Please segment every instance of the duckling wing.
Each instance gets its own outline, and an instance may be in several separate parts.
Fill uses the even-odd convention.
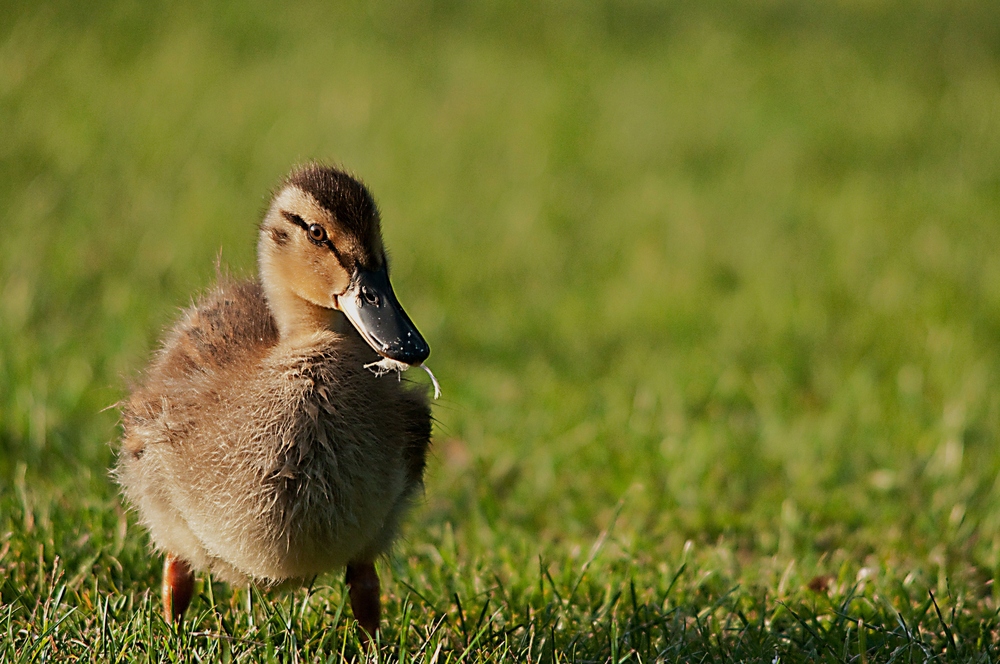
[[[278,341],[277,326],[267,306],[260,284],[253,281],[227,281],[218,285],[194,306],[185,311],[182,319],[171,332],[150,373],[150,379],[157,373],[182,379],[187,378],[194,372],[228,368],[254,361]]]
[[[124,426],[123,451],[138,456],[148,442],[174,438],[186,429],[183,420],[182,404],[203,402],[214,393],[221,374],[253,364],[278,341],[277,330],[259,284],[251,281],[226,281],[222,282],[191,307],[184,311],[180,320],[170,331],[139,385],[123,405],[123,422]]]

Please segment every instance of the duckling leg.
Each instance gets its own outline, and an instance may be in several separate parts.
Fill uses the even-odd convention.
[[[367,646],[369,637],[374,637],[379,625],[381,609],[380,604],[380,582],[373,562],[368,562],[348,564],[345,581],[348,585],[352,611],[356,619],[362,628],[361,640],[363,645]]]
[[[172,624],[180,620],[189,604],[193,594],[194,575],[189,565],[184,561],[168,553],[164,563],[162,592],[164,616],[167,622]]]

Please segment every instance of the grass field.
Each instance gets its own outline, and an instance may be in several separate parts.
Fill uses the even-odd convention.
[[[1000,656],[1000,200],[1000,15],[993,1],[538,2],[534,3],[216,3],[0,3],[0,661],[334,661],[360,653],[339,573],[294,592],[261,594],[199,579],[197,598],[182,630],[163,624],[157,591],[161,564],[108,480],[118,434],[115,404],[181,306],[213,280],[216,257],[241,275],[254,272],[255,227],[272,186],[295,163],[315,157],[340,162],[365,178],[381,204],[397,294],[434,349],[429,364],[443,384],[425,496],[394,556],[382,565],[386,611],[378,660],[416,662],[532,661],[993,662]]]

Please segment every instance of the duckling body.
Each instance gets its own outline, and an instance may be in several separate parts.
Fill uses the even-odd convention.
[[[430,428],[427,400],[396,380],[379,378],[363,367],[377,357],[357,335],[323,331],[281,344],[257,283],[230,283],[221,285],[186,313],[149,371],[144,386],[133,395],[126,408],[124,448],[118,478],[158,547],[183,559],[196,569],[211,569],[219,579],[240,585],[251,579],[268,584],[315,575],[357,559],[373,559],[392,543],[399,519],[421,481]]]
[[[311,166],[292,174],[275,198],[260,231],[261,281],[223,280],[183,314],[123,408],[124,438],[115,475],[157,548],[172,561],[190,578],[190,570],[211,570],[217,578],[231,583],[273,585],[347,566],[374,574],[373,560],[390,548],[407,508],[420,489],[430,435],[430,411],[427,398],[394,377],[378,377],[365,367],[381,355],[415,365],[426,359],[426,346],[406,346],[416,333],[392,294],[366,278],[386,271],[374,204],[336,209],[345,196],[368,196],[362,185],[337,170]],[[356,614],[375,601],[375,624],[363,625],[371,633],[377,625],[378,584],[374,576],[374,596],[353,600]],[[386,321],[394,302],[403,319]],[[322,182],[312,188],[303,173]],[[358,225],[359,215],[372,226]]]

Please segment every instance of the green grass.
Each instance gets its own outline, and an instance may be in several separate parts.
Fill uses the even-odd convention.
[[[380,201],[398,296],[433,347],[430,364],[443,384],[426,492],[394,556],[381,566],[386,606],[380,661],[457,662],[515,659],[535,661],[988,662],[1000,655],[1000,260],[1000,19],[993,2],[622,2],[348,4],[52,3],[0,5],[0,661],[334,661],[360,652],[339,574],[321,578],[309,589],[263,596],[201,579],[187,623],[176,632],[159,619],[159,562],[107,476],[118,434],[114,405],[178,310],[212,281],[216,256],[238,273],[252,274],[256,224],[272,185],[297,161],[332,159],[363,175]]]

